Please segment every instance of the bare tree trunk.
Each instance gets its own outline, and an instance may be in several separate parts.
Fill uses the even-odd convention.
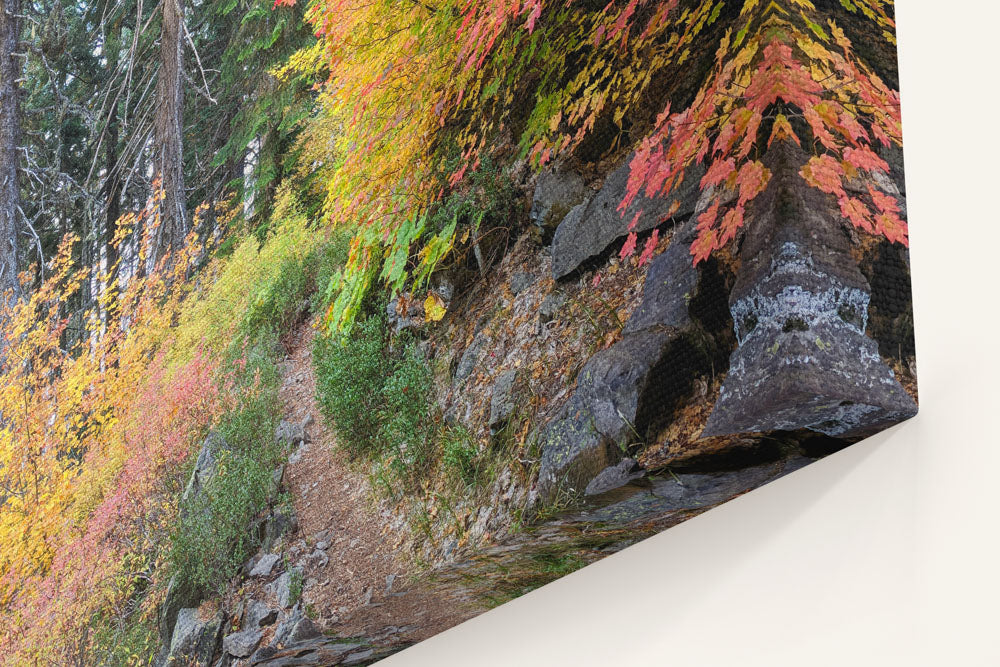
[[[19,158],[18,149],[20,138],[20,109],[18,95],[18,81],[21,69],[18,53],[20,44],[21,15],[21,0],[0,0],[0,291],[2,295],[2,305],[8,305],[20,296],[20,286],[18,282],[18,241],[20,197],[18,172]]]
[[[107,119],[105,145],[105,181],[104,185],[105,205],[105,218],[103,234],[105,259],[108,276],[104,289],[109,289],[115,284],[118,272],[116,266],[120,252],[114,242],[117,231],[117,222],[121,214],[122,177],[119,163],[119,131],[118,104],[117,97],[109,107]],[[107,69],[112,78],[119,68],[121,53],[121,23],[116,21],[105,35],[104,40],[106,55],[108,59]]]
[[[162,222],[154,241],[153,257],[158,260],[164,253],[180,248],[190,227],[186,210],[182,155],[182,114],[183,110],[182,63],[183,0],[162,0],[162,25],[160,51],[160,66],[157,87],[157,109],[155,129],[156,170],[160,178],[164,194],[161,210]]]
[[[121,215],[121,181],[118,169],[118,148],[119,134],[117,113],[112,108],[112,116],[109,120],[106,150],[107,179],[106,184],[105,253],[108,274],[108,286],[114,285],[117,274],[115,265],[118,260],[118,249],[115,245],[114,240],[117,230],[117,222]]]

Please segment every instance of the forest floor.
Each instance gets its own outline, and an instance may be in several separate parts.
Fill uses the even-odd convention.
[[[318,409],[311,351],[315,330],[307,321],[283,340],[290,354],[282,364],[281,398],[286,419],[299,424],[308,420],[305,444],[289,458],[284,480],[298,519],[298,536],[290,543],[290,561],[294,562],[306,553],[302,599],[310,615],[323,630],[345,637],[365,637],[391,645],[415,643],[443,631],[486,610],[483,606],[461,595],[433,589],[419,581],[419,571],[409,557],[410,526],[384,511],[378,511],[366,474],[336,444]],[[322,556],[316,555],[319,542],[329,543]]]

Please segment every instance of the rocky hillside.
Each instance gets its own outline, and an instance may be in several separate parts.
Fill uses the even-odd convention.
[[[885,0],[630,0],[598,4],[550,0],[424,3],[255,0],[187,7],[118,4],[55,10],[27,52],[24,96],[0,94],[0,110],[22,99],[34,110],[25,195],[60,182],[58,201],[27,207],[42,229],[24,229],[38,264],[0,257],[0,278],[13,280],[0,303],[0,659],[4,664],[275,665],[368,664],[915,415],[917,400],[893,4]],[[0,213],[26,215],[5,189]],[[16,42],[29,34],[3,19],[0,26]],[[102,73],[92,80],[73,74],[82,62]]]

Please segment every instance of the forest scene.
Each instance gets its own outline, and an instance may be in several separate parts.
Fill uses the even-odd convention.
[[[917,391],[894,9],[888,0],[0,0],[0,665],[366,665],[379,660],[915,415]]]

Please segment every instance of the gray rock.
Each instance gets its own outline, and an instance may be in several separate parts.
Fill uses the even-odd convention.
[[[642,300],[627,322],[623,332],[626,335],[659,326],[681,328],[688,326],[691,322],[688,309],[690,301],[694,297],[698,282],[698,272],[694,267],[689,250],[692,225],[683,225],[675,231],[674,238],[666,250],[651,261],[645,280]]]
[[[223,650],[228,654],[234,657],[241,658],[250,656],[256,648],[260,641],[263,633],[258,629],[249,629],[230,634],[223,638]]]
[[[293,567],[284,573],[273,582],[267,586],[267,590],[274,594],[281,608],[288,608],[292,603],[292,594],[293,572],[297,578],[301,578],[301,569]]]
[[[635,480],[643,477],[644,473],[635,460],[631,458],[625,458],[617,464],[604,469],[586,486],[585,495],[590,496],[599,495],[621,487]]]
[[[538,490],[543,501],[549,499],[560,485],[584,492],[595,477],[607,468],[617,465],[626,446],[646,435],[639,431],[671,410],[693,379],[691,372],[701,364],[710,368],[709,355],[713,340],[701,331],[688,313],[689,303],[699,290],[700,273],[692,266],[689,250],[693,235],[693,224],[686,223],[677,227],[667,250],[655,258],[647,274],[642,302],[626,323],[621,341],[595,354],[585,365],[578,376],[576,389],[559,416],[539,431],[542,456]]]
[[[694,510],[708,509],[801,468],[814,460],[803,457],[795,457],[778,462],[760,465],[733,471],[702,474],[688,473],[679,473],[653,481],[652,488],[635,494],[620,502],[583,513],[573,518],[591,522],[606,522],[620,525],[653,515],[664,518],[674,513],[680,514]]]
[[[510,283],[510,291],[516,296],[532,285],[536,281],[536,277],[530,273],[522,272],[516,272],[512,277]]]
[[[213,430],[206,437],[200,450],[192,473],[181,499],[182,507],[191,503],[201,492],[204,487],[215,474],[219,457],[223,451],[229,451],[229,446],[220,434]]]
[[[263,602],[256,600],[251,600],[248,605],[242,619],[242,626],[246,629],[255,629],[272,625],[277,620],[278,612]]]
[[[311,619],[303,615],[294,625],[287,637],[288,642],[293,642],[302,641],[315,638],[322,635],[321,631]]]
[[[285,465],[281,464],[272,471],[271,480],[268,496],[271,497],[275,497],[280,489],[284,481]]]
[[[387,323],[398,333],[404,330],[420,328],[425,322],[424,308],[422,300],[415,298],[408,292],[394,298],[386,307]]]
[[[304,613],[301,604],[296,604],[287,617],[276,628],[270,644],[272,647],[285,646],[322,636],[320,630]]]
[[[559,486],[581,491],[604,469],[617,463],[623,446],[637,437],[635,426],[640,407],[640,397],[650,383],[653,367],[669,347],[671,335],[665,332],[645,331],[626,337],[611,347],[597,353],[585,365],[578,376],[577,388],[558,418],[546,425],[541,432],[542,458],[539,476],[539,490],[544,498],[550,498]]]
[[[503,372],[498,376],[493,386],[490,407],[489,425],[492,434],[504,428],[514,411],[514,400],[513,391],[517,376],[517,370],[512,369]]]
[[[286,534],[295,532],[298,528],[297,519],[293,508],[289,506],[283,506],[273,509],[265,524],[262,549],[266,551],[271,550],[280,538]]]
[[[450,302],[454,295],[455,287],[452,279],[447,270],[440,270],[434,272],[431,277],[431,289],[446,303]]]
[[[301,443],[288,457],[287,462],[291,465],[295,465],[299,463],[304,455],[309,449],[309,445],[305,443]]]
[[[279,645],[273,644],[260,648],[250,659],[250,665],[265,665],[269,667],[300,667],[343,664],[343,657],[364,647],[364,644],[322,637]],[[386,653],[381,655],[372,657],[385,657]]]
[[[613,244],[628,235],[627,226],[641,210],[634,229],[639,233],[649,231],[666,221],[667,214],[674,200],[680,201],[680,207],[672,216],[678,220],[692,216],[700,193],[700,180],[704,172],[704,168],[697,164],[689,168],[679,189],[665,197],[649,198],[642,191],[623,214],[617,208],[624,198],[630,173],[631,154],[622,166],[607,177],[601,190],[588,203],[579,205],[570,211],[556,229],[552,245],[552,276],[558,280],[576,272],[583,264],[603,254]]]
[[[386,581],[385,594],[388,595],[391,593],[393,585],[397,575],[393,573],[386,576]]]
[[[186,607],[193,608],[200,602],[203,596],[197,588],[189,584],[182,584],[180,579],[175,574],[169,581],[166,595],[159,611],[159,629],[161,652],[157,663],[162,665],[170,646],[180,610]]]
[[[209,665],[217,644],[222,624],[222,616],[218,614],[206,620],[200,619],[197,608],[182,608],[177,615],[177,620],[172,635],[169,652],[165,664],[169,666]]]
[[[836,437],[867,436],[914,415],[918,408],[879,356],[877,343],[866,335],[870,289],[851,254],[846,236],[840,231],[841,219],[831,199],[798,178],[799,166],[807,159],[804,152],[787,145],[766,154],[773,176],[765,192],[754,201],[752,222],[742,249],[743,260],[729,301],[739,346],[730,358],[730,368],[702,436],[806,428]]]
[[[539,307],[538,315],[540,324],[545,324],[553,320],[557,311],[566,303],[566,296],[562,292],[556,291],[546,296]]]
[[[275,565],[280,561],[281,557],[279,554],[269,553],[265,553],[256,563],[250,573],[250,577],[266,577],[270,576]]]
[[[346,666],[351,665],[357,665],[363,663],[373,657],[374,653],[374,649],[368,649],[363,651],[352,653],[345,658],[341,664]]]
[[[461,382],[465,380],[473,371],[480,362],[480,358],[488,342],[486,337],[480,333],[475,336],[472,341],[463,353],[456,369],[455,376],[456,381]]]
[[[292,447],[297,447],[307,440],[305,422],[297,423],[287,420],[282,420],[276,429],[275,438],[279,443],[283,443]]]
[[[540,173],[535,187],[530,214],[530,218],[538,228],[544,231],[555,229],[570,209],[584,201],[590,193],[579,174],[571,172],[564,172],[550,169]]]

